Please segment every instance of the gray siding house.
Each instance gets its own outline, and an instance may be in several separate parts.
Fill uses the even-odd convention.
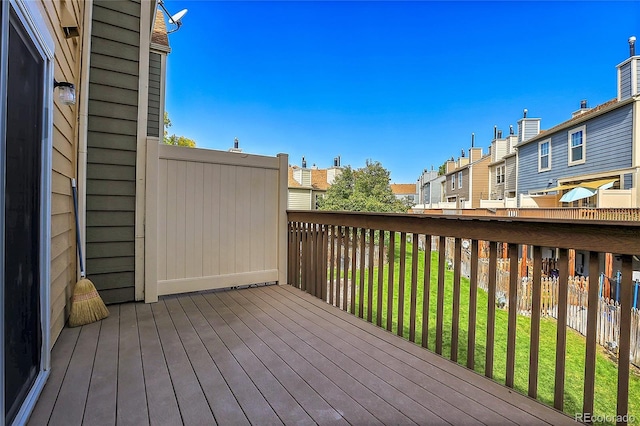
[[[517,191],[520,196],[520,206],[528,205],[526,199],[535,201],[538,194],[547,200],[554,195],[557,207],[638,207],[640,184],[640,140],[634,135],[640,128],[638,114],[639,88],[638,67],[640,56],[633,55],[618,66],[618,97],[591,109],[587,107],[586,101],[582,102],[578,111],[574,112],[572,118],[517,145],[518,175]],[[590,189],[579,194],[568,193],[578,187]]]

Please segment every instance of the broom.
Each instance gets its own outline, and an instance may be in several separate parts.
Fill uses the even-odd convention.
[[[77,188],[75,179],[72,179],[72,189],[74,205],[77,247],[80,267],[80,280],[76,283],[73,293],[69,321],[69,326],[72,327],[80,326],[104,319],[109,316],[109,312],[99,295],[94,285],[90,280],[86,278],[84,267],[81,244],[78,217]]]

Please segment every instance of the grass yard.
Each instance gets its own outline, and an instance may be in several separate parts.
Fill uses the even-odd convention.
[[[585,347],[585,337],[571,329],[567,329],[567,344],[564,411],[572,416],[582,411]],[[540,340],[538,386],[538,399],[552,407],[555,378],[555,354],[557,323],[554,319],[542,318],[540,326]],[[617,365],[602,348],[598,347],[595,390],[594,415],[611,417],[616,415]],[[519,315],[517,319],[515,380],[515,389],[524,394],[528,392],[530,318]],[[508,314],[506,310],[496,309],[493,379],[500,383],[505,383]],[[480,288],[477,292],[477,303],[475,359],[475,370],[484,375],[486,339],[488,294]],[[468,279],[462,277],[461,284],[458,362],[466,366],[467,355],[470,286]],[[451,335],[453,292],[453,271],[446,271],[444,297],[443,357],[451,358]],[[431,252],[431,275],[428,341],[429,349],[435,351],[436,304],[437,298],[438,252]],[[403,334],[406,339],[409,335],[412,244],[407,244],[407,259],[404,292]],[[636,417],[634,424],[640,424],[640,374],[632,368],[629,392],[629,414]],[[423,292],[422,287],[424,272],[424,251],[419,251],[416,329],[416,343],[421,345]],[[393,333],[397,330],[398,317],[399,243],[396,242],[393,301]],[[382,326],[387,324],[387,299],[388,271],[385,263],[384,272]],[[374,268],[372,316],[375,323],[376,315],[378,268]],[[367,317],[368,273],[365,271],[364,318]],[[356,315],[359,307],[359,270],[356,279]]]

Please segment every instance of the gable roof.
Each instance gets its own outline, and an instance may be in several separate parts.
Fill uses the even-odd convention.
[[[539,134],[515,146],[519,147],[534,141],[543,139],[549,135],[562,129],[571,127],[572,125],[580,123],[610,110],[629,103],[628,101],[619,102],[616,98],[612,99],[573,117],[557,125],[545,130],[541,130]],[[631,101],[634,98],[630,98]]]
[[[392,191],[395,195],[416,194],[417,192],[416,184],[390,184],[391,189]]]
[[[157,10],[152,34],[151,38],[151,42],[162,46],[169,47],[169,42],[168,38],[166,25],[163,12],[161,10]]]
[[[312,189],[322,191],[326,191],[331,185],[327,181],[327,169],[308,169],[311,173],[311,186],[303,186],[295,179],[293,175],[294,171],[301,168],[297,166],[288,166],[288,188],[301,188]]]

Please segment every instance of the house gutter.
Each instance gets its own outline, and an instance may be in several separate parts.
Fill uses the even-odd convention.
[[[88,129],[88,112],[89,90],[90,64],[92,21],[93,1],[86,1],[85,6],[82,29],[82,46],[80,80],[80,90],[78,140],[77,171],[78,189],[78,215],[82,245],[82,252],[86,254],[86,248],[84,245],[86,241],[86,201],[87,161]],[[79,279],[79,269],[76,274]]]

